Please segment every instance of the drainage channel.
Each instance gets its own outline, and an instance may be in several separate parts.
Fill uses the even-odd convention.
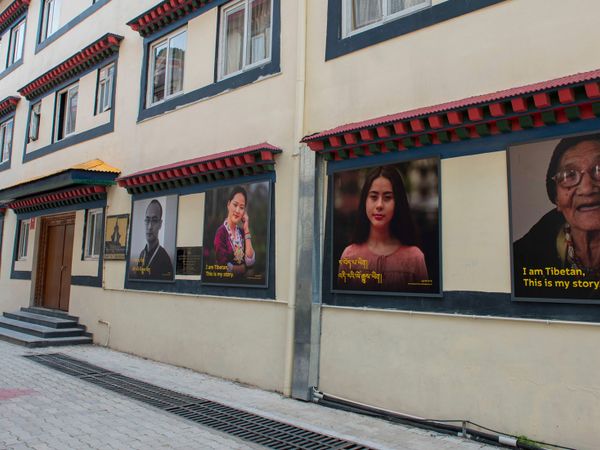
[[[266,447],[280,450],[293,449],[325,450],[329,449],[348,450],[371,450],[371,449],[353,442],[322,434],[235,408],[216,402],[180,393],[141,381],[59,353],[49,354],[23,355],[24,357],[35,362],[132,399],[137,400],[188,420]]]

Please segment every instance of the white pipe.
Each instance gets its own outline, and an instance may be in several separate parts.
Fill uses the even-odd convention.
[[[109,345],[111,333],[111,326],[110,322],[100,319],[99,318],[98,323],[101,324],[106,325],[108,328],[108,332],[106,342],[104,346],[104,347],[108,347]]]
[[[284,381],[283,393],[287,396],[291,396],[293,372],[295,319],[296,295],[297,247],[298,243],[298,218],[299,198],[300,166],[299,151],[295,151],[293,162],[292,197],[291,209],[292,213],[290,235],[292,239],[288,261],[289,265],[289,282],[287,308],[286,345],[285,354]],[[306,0],[297,0],[297,32],[295,98],[294,137],[293,142],[298,143],[302,139],[304,130],[305,97],[306,47]],[[281,2],[282,8],[293,4],[288,2]],[[281,17],[290,17],[282,12]]]

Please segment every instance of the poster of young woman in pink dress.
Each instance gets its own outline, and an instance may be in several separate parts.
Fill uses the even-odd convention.
[[[333,178],[333,291],[339,291],[437,294],[439,289],[439,159],[431,158],[334,173]]]

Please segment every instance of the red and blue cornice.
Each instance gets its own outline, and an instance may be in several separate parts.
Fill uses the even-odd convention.
[[[302,140],[313,150],[322,154],[326,160],[337,160],[350,159],[379,154],[476,139],[524,130],[551,126],[600,117],[600,69],[470,98],[380,117],[361,122],[347,124],[332,129],[307,136]]]
[[[165,0],[141,14],[127,23],[133,30],[139,33],[142,37],[146,37],[155,33],[199,9],[212,2],[214,0]]]
[[[20,94],[30,100],[36,98],[45,93],[50,91],[55,87],[105,60],[118,51],[122,37],[117,35],[108,33],[94,42],[37,78],[18,90]]]
[[[13,96],[9,96],[0,102],[0,119],[16,111],[17,105],[21,98]]]
[[[236,177],[256,175],[274,171],[275,167],[274,156],[282,152],[281,149],[266,143],[260,144],[179,162],[172,164],[145,170],[129,175],[120,177],[116,180],[119,186],[127,189],[130,194],[138,194],[182,187],[193,184],[212,182]]]
[[[5,9],[0,13],[0,34],[1,34],[15,23],[28,9],[31,0],[15,0]]]

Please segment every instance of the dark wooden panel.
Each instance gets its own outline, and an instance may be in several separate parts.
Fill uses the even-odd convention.
[[[47,230],[47,242],[45,264],[44,286],[43,293],[43,306],[47,308],[57,309],[60,305],[61,277],[63,262],[63,252],[65,229],[65,225],[58,225],[54,226],[49,226]]]

